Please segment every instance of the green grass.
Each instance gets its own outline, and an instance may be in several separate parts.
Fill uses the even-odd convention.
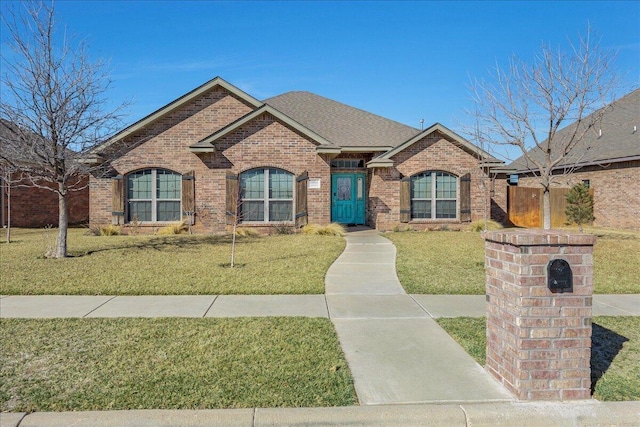
[[[594,318],[593,328],[591,365],[592,369],[593,394],[596,399],[608,401],[640,400],[640,317],[635,316],[621,317],[612,317],[600,316]],[[480,364],[484,366],[486,355],[486,345],[485,318],[442,318],[436,321]]]
[[[479,233],[439,231],[437,232],[405,232],[384,234],[397,246],[397,272],[399,278],[407,293],[430,294],[485,294],[484,241]],[[595,231],[598,237],[594,249],[594,294],[617,294],[640,293],[640,281],[638,277],[640,264],[640,232]]]
[[[69,258],[60,260],[44,258],[45,242],[43,235],[57,231],[23,230],[13,231],[14,243],[0,243],[0,269],[2,276],[0,283],[0,294],[144,295],[187,294],[324,294],[324,277],[328,268],[344,249],[344,238],[334,236],[282,235],[259,237],[238,237],[236,250],[236,268],[229,268],[231,249],[230,237],[194,235],[164,236],[118,236],[100,237],[83,235],[84,229],[71,229],[69,235]]]
[[[3,319],[0,323],[0,410],[16,412],[163,408],[176,409],[335,406],[356,404],[357,400],[350,374],[332,325],[328,319],[286,318],[242,318],[238,319],[55,319],[43,320]]]
[[[392,241],[397,249],[396,267],[398,276],[403,286],[408,293],[426,294],[485,294],[484,249],[484,241],[479,233],[440,231],[433,232],[411,232],[389,233],[383,235]]]

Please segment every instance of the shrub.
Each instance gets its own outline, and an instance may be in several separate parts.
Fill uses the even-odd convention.
[[[595,220],[593,213],[593,197],[587,186],[581,183],[572,187],[566,197],[567,206],[565,212],[568,223],[576,223],[581,231],[583,230],[582,225],[590,223]]]
[[[183,222],[173,224],[163,227],[158,230],[156,234],[161,235],[175,235],[185,233],[190,229],[185,221],[181,221]]]
[[[85,234],[89,235],[98,236],[117,236],[122,234],[121,227],[111,224],[106,225],[99,225],[91,227],[89,229]]]
[[[304,226],[303,226],[301,230],[302,234],[312,235],[316,235],[319,234],[319,230],[321,229],[321,226],[317,224],[308,224]]]
[[[260,233],[255,229],[253,228],[241,227],[236,229],[236,234],[237,236],[248,237],[256,237],[260,236]]]
[[[469,225],[469,231],[480,232],[485,230],[485,220],[476,220]],[[486,230],[498,230],[503,228],[502,224],[492,220],[486,220]]]
[[[311,224],[305,225],[302,229],[302,234],[318,235],[343,236],[346,232],[344,228],[341,224],[336,223],[332,223],[326,226],[322,226],[315,224]]]
[[[271,227],[273,234],[283,235],[292,234],[296,231],[295,230],[293,226],[285,223],[277,223]]]

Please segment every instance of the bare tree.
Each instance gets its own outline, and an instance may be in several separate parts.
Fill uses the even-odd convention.
[[[6,233],[5,234],[6,243],[11,243],[11,192],[14,184],[20,180],[16,178],[16,170],[6,163],[0,165],[0,184],[2,187],[0,194],[3,198],[0,204],[3,210],[2,213],[3,220]],[[6,218],[5,215],[5,209],[6,211]]]
[[[0,104],[0,116],[12,125],[17,136],[11,144],[6,141],[1,141],[0,159],[20,169],[33,185],[57,193],[59,209],[59,230],[55,249],[50,256],[60,258],[67,256],[67,198],[70,191],[79,190],[80,174],[88,172],[88,166],[81,160],[84,153],[101,142],[105,136],[115,129],[122,106],[106,112],[106,93],[110,85],[104,61],[90,61],[85,41],[67,37],[66,33],[60,30],[55,19],[54,5],[41,2],[23,2],[18,10],[5,7],[2,20],[8,35],[10,49],[2,53],[2,100]]]
[[[607,109],[603,107],[611,101],[618,86],[619,78],[611,66],[616,54],[602,49],[589,27],[585,35],[580,36],[577,43],[570,42],[570,49],[566,52],[543,43],[540,51],[530,64],[516,57],[511,60],[507,69],[496,66],[489,80],[473,80],[470,88],[476,105],[472,113],[475,117],[476,125],[472,135],[478,143],[516,147],[522,152],[522,165],[535,176],[543,189],[543,229],[551,229],[550,188],[557,177],[557,169],[562,169],[562,175],[573,172],[580,159],[580,153],[585,154],[587,147],[580,147],[587,133],[595,131]]]

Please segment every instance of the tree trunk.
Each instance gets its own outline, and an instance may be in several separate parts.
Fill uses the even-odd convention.
[[[11,179],[9,175],[5,181],[7,186],[7,202],[6,207],[7,205],[6,228],[6,242],[9,243],[11,242]]]
[[[543,229],[547,230],[551,229],[551,210],[550,193],[550,189],[548,185],[543,187],[543,198],[542,202],[543,212]]]
[[[60,183],[58,195],[59,207],[58,236],[57,238],[55,252],[53,256],[55,258],[63,258],[67,256],[67,239],[68,225],[67,202],[67,193],[65,183]]]

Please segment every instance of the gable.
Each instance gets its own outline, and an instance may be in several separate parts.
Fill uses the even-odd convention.
[[[259,101],[218,77],[217,77],[175,100],[119,132],[104,143],[97,147],[88,154],[98,159],[102,153],[117,153],[116,158],[141,144],[179,126],[183,127],[189,138],[194,138],[188,143],[193,143],[199,139],[223,127],[262,105]]]
[[[391,167],[397,162],[402,162],[402,159],[423,150],[425,147],[425,140],[428,148],[428,141],[439,141],[443,140],[457,147],[474,158],[484,166],[501,166],[503,162],[461,137],[439,123],[436,123],[403,143],[394,148],[371,160],[367,165],[368,168],[379,167]]]
[[[269,105],[265,105],[238,119],[225,127],[190,146],[190,150],[195,153],[210,152],[216,152],[215,148],[218,141],[230,134],[258,119],[266,115],[274,117],[275,119],[298,132],[311,140],[317,145],[318,151],[322,152],[333,151],[339,152],[339,148],[327,140],[310,129],[302,125]]]

